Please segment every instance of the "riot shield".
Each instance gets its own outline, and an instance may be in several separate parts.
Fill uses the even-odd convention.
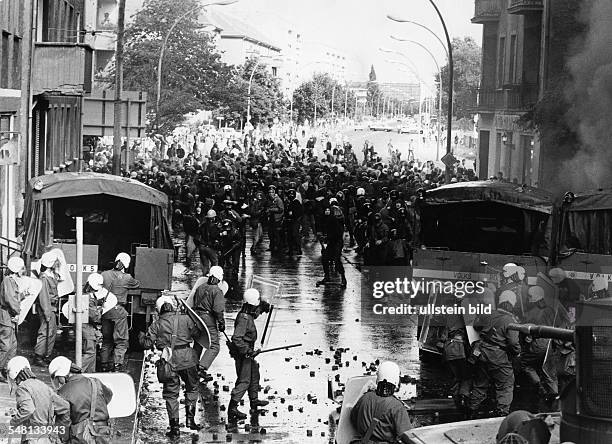
[[[350,418],[351,411],[359,399],[368,391],[376,388],[376,376],[358,376],[348,379],[345,389],[338,425],[335,436],[335,440],[336,444],[348,444],[352,442],[359,441],[360,436],[355,429]]]
[[[437,346],[439,341],[440,333],[443,328],[443,326],[432,325],[433,314],[428,313],[424,315],[419,315],[419,324],[421,327],[420,334],[418,340],[418,344],[420,352],[425,352],[437,355],[442,355],[441,351]],[[438,295],[432,286],[429,296],[427,304],[428,307],[435,306],[438,299]]]
[[[42,282],[36,278],[28,276],[15,277],[19,292],[26,296],[20,303],[20,311],[18,321],[19,326],[25,319],[31,308],[38,296],[42,288]]]
[[[118,418],[130,416],[136,411],[136,394],[134,382],[131,376],[126,373],[86,373],[82,375],[88,377],[97,379],[105,385],[112,391],[113,395],[108,407],[109,418]]]
[[[261,347],[267,347],[272,333],[275,322],[278,309],[277,305],[281,296],[281,290],[282,286],[280,282],[267,279],[257,275],[251,275],[248,280],[246,288],[254,288],[258,290],[262,299],[270,304],[270,311],[267,313],[263,313],[255,320],[257,328]],[[273,341],[273,345],[283,345],[276,343],[279,341]]]
[[[179,299],[181,303],[185,309],[188,316],[193,320],[200,332],[199,336],[196,338],[194,338],[196,342],[200,344],[203,348],[208,349],[210,348],[210,333],[206,325],[199,315],[187,304],[185,300]]]

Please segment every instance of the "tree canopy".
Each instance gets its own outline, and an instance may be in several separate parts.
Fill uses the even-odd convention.
[[[458,118],[469,117],[472,112],[474,92],[479,86],[481,71],[481,49],[472,37],[465,37],[462,39],[458,38],[454,38],[452,42],[454,67],[453,98],[453,114]],[[448,63],[442,69],[443,110],[448,107]]]

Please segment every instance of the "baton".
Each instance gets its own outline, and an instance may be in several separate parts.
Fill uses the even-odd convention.
[[[286,349],[288,349],[302,346],[301,342],[297,344],[293,344],[285,346],[276,347],[268,349],[262,350],[258,353],[260,354],[275,351]]]

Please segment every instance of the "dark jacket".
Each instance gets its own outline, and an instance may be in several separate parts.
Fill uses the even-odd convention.
[[[475,330],[479,332],[484,343],[498,347],[513,355],[517,355],[520,353],[519,334],[517,331],[508,330],[508,324],[517,322],[516,317],[511,313],[502,309],[498,308],[490,314],[481,315],[476,318],[473,325]]]
[[[116,296],[118,305],[123,305],[127,303],[128,290],[138,288],[140,287],[140,282],[132,277],[131,275],[122,271],[113,269],[111,270],[103,271],[101,274],[103,278],[103,286]]]
[[[257,330],[255,325],[253,316],[242,311],[240,311],[237,316],[234,325],[234,332],[232,336],[232,342],[235,346],[239,354],[243,356],[253,351],[257,337]]]
[[[225,301],[223,293],[218,285],[212,285],[205,283],[199,286],[198,286],[194,295],[194,302],[193,309],[210,313],[218,320],[224,319],[223,318],[225,307]]]
[[[13,276],[10,275],[3,278],[0,288],[0,325],[8,327],[15,326],[11,318],[18,315],[20,312],[20,299],[18,286]]]
[[[394,396],[378,396],[374,390],[366,393],[360,398],[352,409],[350,418],[353,425],[361,437],[365,435],[372,421],[377,418],[380,421],[378,425],[374,427],[373,433],[370,439],[379,442],[395,442],[400,435],[412,428],[408,412],[403,403]]]
[[[70,418],[72,424],[76,424],[84,420],[89,418],[91,408],[92,390],[90,378],[79,374],[75,374],[70,376],[65,384],[58,390],[58,394],[70,404]],[[108,421],[109,417],[107,405],[111,400],[113,396],[113,391],[98,380],[95,380],[95,385],[97,389],[97,398],[95,407],[93,421]]]

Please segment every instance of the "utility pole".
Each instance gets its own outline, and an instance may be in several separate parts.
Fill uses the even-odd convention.
[[[121,175],[121,144],[122,102],[123,76],[124,31],[125,25],[125,8],[126,0],[119,0],[118,15],[117,39],[115,61],[116,66],[115,81],[114,114],[113,143],[113,175]]]

